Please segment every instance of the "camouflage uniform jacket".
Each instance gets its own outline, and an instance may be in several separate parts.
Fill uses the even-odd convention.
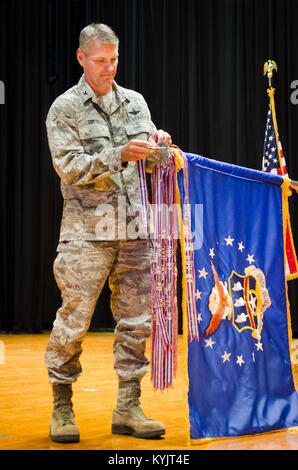
[[[110,212],[111,218],[115,218],[117,223],[119,199],[138,208],[140,204],[136,166],[136,162],[129,162],[125,165],[121,160],[121,147],[133,138],[145,140],[157,130],[151,120],[149,109],[142,95],[134,91],[119,86],[114,82],[113,87],[114,91],[110,109],[106,109],[105,104],[101,97],[96,95],[86,81],[83,75],[77,85],[68,90],[57,98],[53,103],[49,111],[46,121],[49,145],[54,167],[61,180],[61,190],[64,201],[63,212],[60,233],[60,241],[75,240],[100,240],[107,239],[100,231],[96,230],[96,224],[100,221],[100,217]],[[116,227],[115,234],[115,240],[119,237]],[[114,238],[109,233],[108,240]],[[99,208],[105,208],[106,212]]]

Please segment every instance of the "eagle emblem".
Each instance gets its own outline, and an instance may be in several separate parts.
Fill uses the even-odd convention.
[[[249,266],[244,269],[244,276],[233,271],[227,282],[224,283],[220,280],[212,262],[211,265],[215,284],[209,296],[209,310],[212,316],[204,334],[205,338],[209,336],[217,330],[223,319],[230,320],[235,328],[239,333],[248,329],[252,330],[252,336],[260,341],[263,324],[263,318],[265,310],[271,305],[271,300],[266,285],[266,281],[264,273],[258,268],[254,266]]]

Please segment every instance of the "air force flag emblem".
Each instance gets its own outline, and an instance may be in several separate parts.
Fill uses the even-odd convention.
[[[265,310],[272,304],[266,286],[265,274],[259,269],[254,266],[248,266],[245,270],[245,275],[240,275],[233,270],[227,282],[220,282],[213,263],[211,263],[215,284],[209,296],[209,310],[212,316],[208,327],[205,333],[205,337],[207,337],[216,331],[222,319],[229,320],[240,334],[244,330],[250,329],[254,338],[260,340],[263,323],[263,318]]]

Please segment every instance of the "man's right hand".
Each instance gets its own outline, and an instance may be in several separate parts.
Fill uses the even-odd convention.
[[[155,145],[153,145],[147,141],[144,141],[136,139],[132,139],[126,144],[122,147],[121,152],[122,162],[129,161],[135,161],[144,159],[152,150],[153,149],[159,149],[159,146]]]

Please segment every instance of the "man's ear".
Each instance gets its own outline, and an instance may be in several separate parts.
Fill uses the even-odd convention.
[[[81,65],[83,68],[85,59],[84,52],[79,48],[78,48],[76,53],[77,57],[77,59],[80,65]]]

